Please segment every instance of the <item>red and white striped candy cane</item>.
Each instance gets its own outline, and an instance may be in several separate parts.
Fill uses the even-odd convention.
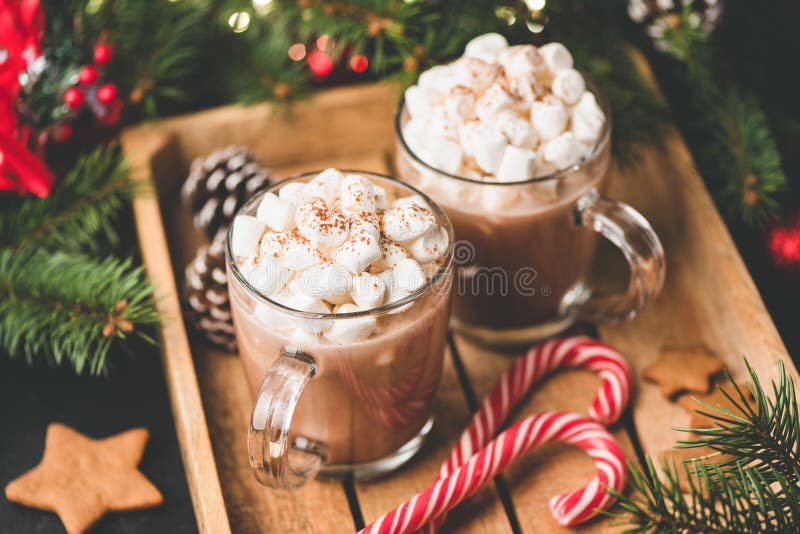
[[[589,417],[602,424],[611,424],[617,421],[626,407],[630,395],[631,371],[628,362],[619,352],[607,345],[587,337],[576,336],[551,340],[534,347],[516,361],[502,376],[484,400],[480,408],[474,415],[468,428],[462,433],[457,446],[441,469],[440,476],[445,476],[461,465],[488,442],[501,426],[517,403],[529,392],[532,386],[554,370],[571,367],[583,367],[595,371],[603,381],[588,411]]]
[[[554,442],[570,443],[584,449],[593,459],[598,472],[596,476],[586,487],[550,499],[551,511],[560,525],[567,526],[577,524],[596,514],[596,510],[606,508],[613,500],[606,487],[621,491],[624,487],[627,472],[624,455],[616,441],[603,426],[584,416],[566,413],[548,412],[527,417],[503,432],[464,464],[423,491],[361,530],[359,534],[403,534],[413,532],[445,513],[469,497],[521,455],[539,445]]]

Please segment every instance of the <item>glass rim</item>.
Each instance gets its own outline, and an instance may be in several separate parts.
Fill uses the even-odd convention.
[[[586,85],[597,100],[600,107],[604,113],[605,119],[601,133],[597,140],[587,152],[571,166],[540,177],[534,177],[523,180],[504,182],[491,182],[466,177],[446,172],[428,163],[412,150],[404,138],[401,125],[403,113],[406,109],[404,93],[400,98],[395,115],[395,134],[404,149],[414,161],[429,170],[446,177],[465,182],[487,186],[510,186],[539,183],[561,178],[571,173],[579,171],[598,157],[603,147],[609,142],[612,128],[612,117],[609,103],[606,97],[594,81],[584,71],[578,71],[583,75]]]
[[[378,307],[343,313],[317,313],[294,309],[270,298],[259,291],[247,280],[234,259],[231,247],[232,235],[234,223],[232,222],[227,230],[226,255],[226,262],[233,276],[250,295],[259,301],[291,315],[309,319],[337,319],[354,318],[384,314],[418,300],[427,294],[442,278],[453,262],[455,245],[452,223],[444,211],[428,196],[416,188],[389,175],[368,171],[349,169],[337,169],[343,174],[358,174],[369,177],[374,177],[392,182],[422,197],[429,205],[448,233],[448,247],[441,265],[433,276],[422,286],[414,292],[399,300]],[[291,176],[255,193],[235,214],[233,220],[239,215],[250,208],[267,193],[274,192],[290,182],[296,182],[320,174],[322,169]]]

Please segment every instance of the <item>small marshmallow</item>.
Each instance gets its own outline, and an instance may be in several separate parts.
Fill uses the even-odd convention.
[[[258,206],[257,213],[257,218],[273,230],[281,232],[292,229],[295,224],[294,218],[295,212],[294,206],[290,203],[280,199],[278,195],[270,192],[265,194]]]
[[[299,271],[323,263],[322,252],[307,239],[294,230],[289,232],[267,232],[261,240],[259,248],[259,256],[263,262],[267,258],[272,258],[280,263],[283,268],[292,271]]]
[[[557,169],[562,170],[577,162],[583,152],[583,148],[581,144],[577,142],[571,132],[566,132],[544,145],[543,158],[544,160],[553,164]]]
[[[494,123],[499,130],[506,138],[510,144],[517,147],[532,148],[535,146],[537,139],[536,134],[529,121],[522,117],[515,111],[509,109],[500,112],[495,118]]]
[[[335,343],[340,344],[354,343],[368,339],[376,328],[377,320],[374,316],[363,316],[365,317],[344,318],[334,319],[331,328],[324,334],[326,339]],[[360,311],[358,306],[351,304],[343,304],[336,309],[336,313],[350,313]]]
[[[474,91],[467,87],[461,86],[455,86],[450,91],[448,96],[444,102],[446,116],[451,121],[455,123],[462,123],[471,118],[475,107],[476,100],[476,96]]]
[[[486,62],[476,58],[467,57],[463,57],[452,64],[453,72],[452,83],[448,91],[453,87],[457,85],[462,85],[471,89],[477,93],[484,92],[497,78],[499,74],[499,70],[497,66]]]
[[[265,228],[266,224],[255,217],[247,215],[237,215],[234,220],[231,246],[232,252],[235,257],[252,256],[258,251],[258,243]]]
[[[386,287],[381,277],[365,272],[355,275],[352,279],[352,285],[350,293],[352,299],[359,308],[363,309],[371,309],[380,306],[383,301]]]
[[[475,102],[475,114],[482,122],[491,122],[500,111],[511,108],[514,102],[512,98],[499,83],[495,83]]]
[[[572,131],[578,141],[588,144],[592,144],[597,141],[603,128],[605,121],[605,115],[599,105],[594,95],[586,90],[581,97],[578,103],[572,110]]]
[[[490,185],[486,185],[483,192],[480,197],[483,208],[488,211],[500,211],[508,208],[516,202],[519,197],[519,193],[514,186]]]
[[[433,167],[443,172],[452,174],[457,172],[462,163],[463,153],[461,145],[456,141],[449,139],[435,137],[431,140],[425,151],[427,162]]]
[[[363,176],[350,174],[344,177],[341,188],[341,209],[344,214],[349,216],[359,212],[375,212],[376,208],[375,204],[374,189],[372,183]]]
[[[289,313],[283,311],[270,305],[259,302],[254,309],[254,317],[262,324],[271,330],[280,332],[284,332],[294,329],[294,324]]]
[[[504,36],[493,32],[478,36],[469,41],[465,47],[464,56],[476,58],[489,63],[495,63],[500,52],[509,46]]]
[[[380,240],[381,257],[371,265],[370,269],[374,274],[394,267],[401,260],[409,257],[408,254],[404,248],[393,241],[382,236]]]
[[[382,187],[374,184],[372,184],[372,189],[375,206],[376,210],[382,211],[388,209],[391,204],[390,200],[389,195],[386,190]]]
[[[404,93],[404,100],[410,115],[413,118],[422,118],[426,117],[434,106],[434,104],[429,97],[429,92],[416,85],[412,85],[407,88]]]
[[[383,217],[383,233],[390,239],[399,243],[410,241],[422,235],[430,229],[436,226],[436,219],[433,213],[429,209],[421,207],[412,203],[407,203],[387,211]]]
[[[561,43],[554,42],[546,44],[539,48],[539,50],[549,70],[554,74],[555,74],[564,69],[568,69],[573,67],[573,59],[571,54],[567,48]]]
[[[422,154],[427,144],[427,132],[425,120],[421,119],[411,119],[402,126],[402,137],[409,149],[414,153],[418,155]]]
[[[305,187],[305,184],[300,182],[291,182],[284,185],[279,189],[278,195],[281,200],[290,204],[296,207],[303,201],[303,191]]]
[[[352,273],[356,274],[362,272],[372,263],[379,259],[381,255],[381,251],[379,243],[379,238],[365,228],[355,228],[346,241],[336,249],[334,256],[336,262],[346,268]]]
[[[477,165],[486,173],[493,174],[498,168],[504,149],[508,143],[504,135],[494,127],[479,121],[470,121],[463,126],[461,133],[461,142],[466,154],[475,158]]]
[[[446,65],[437,65],[421,73],[418,79],[417,85],[428,93],[435,93],[444,94],[446,91],[445,87],[449,86],[451,75],[450,67]]]
[[[444,108],[439,107],[431,111],[426,120],[425,125],[425,137],[429,139],[433,138],[458,139],[458,123],[451,121],[447,116]]]
[[[497,180],[501,182],[512,182],[523,181],[531,178],[535,175],[536,161],[537,156],[535,152],[529,149],[512,146],[506,146],[497,174]]]
[[[363,211],[351,215],[349,219],[350,223],[350,232],[354,232],[360,229],[362,229],[372,234],[377,238],[380,237],[380,223],[377,214],[374,212],[369,212]]]
[[[507,76],[528,79],[534,79],[535,75],[541,72],[546,68],[546,64],[542,55],[536,47],[532,45],[519,45],[507,49],[500,54],[498,58]]]
[[[418,262],[410,258],[399,261],[392,270],[393,285],[389,289],[393,291],[399,290],[409,294],[413,293],[423,286],[427,281],[425,274]]]
[[[326,304],[319,298],[311,297],[303,294],[283,296],[277,300],[280,304],[297,311],[302,311],[319,314],[328,314],[330,311]],[[330,329],[332,325],[332,321],[327,319],[314,319],[297,317],[291,316],[291,321],[296,327],[309,334],[317,334],[325,332]]]
[[[342,173],[335,169],[330,168],[325,170],[316,177],[308,182],[303,189],[303,195],[305,199],[310,199],[314,197],[319,197],[331,208],[340,194],[343,177]]]
[[[566,105],[570,106],[578,102],[585,90],[585,81],[582,75],[575,69],[568,68],[560,70],[556,75],[552,83],[552,93]]]
[[[397,198],[392,204],[392,208],[397,208],[403,206],[407,204],[414,204],[421,208],[432,211],[430,207],[426,201],[422,196],[418,194],[414,194],[406,197]]]
[[[244,265],[248,265],[247,269],[240,269],[248,283],[260,293],[268,296],[279,292],[284,286],[283,273],[280,265],[274,258],[268,257],[261,258],[253,257]]]
[[[430,230],[409,244],[409,252],[416,261],[420,263],[427,263],[435,261],[441,258],[447,250],[449,243],[449,237],[445,228],[441,227],[435,227]]]
[[[554,98],[550,97],[533,103],[531,109],[531,121],[534,129],[542,140],[549,140],[554,138],[563,132],[567,124],[568,118],[567,112],[561,102]]]
[[[349,227],[349,222],[346,216],[337,209],[329,209],[321,197],[315,196],[304,202],[296,209],[295,218],[298,231],[311,242],[329,247],[335,247],[344,242],[348,235]]]
[[[331,262],[327,262],[320,265],[309,268],[301,272],[297,278],[298,290],[307,296],[327,300],[338,295],[348,294],[351,290],[352,278],[352,274],[342,266]]]

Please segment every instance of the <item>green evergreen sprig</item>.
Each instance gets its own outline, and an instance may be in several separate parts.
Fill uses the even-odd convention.
[[[614,492],[622,512],[616,515],[629,525],[628,533],[660,532],[675,534],[686,534],[698,532],[719,533],[795,533],[800,517],[800,423],[793,381],[786,373],[780,361],[778,382],[772,382],[772,398],[768,397],[752,367],[745,360],[752,382],[749,387],[758,408],[752,408],[746,400],[747,391],[734,383],[731,390],[722,389],[734,409],[721,408],[703,404],[698,411],[712,419],[717,427],[708,429],[677,429],[698,434],[699,438],[680,442],[679,446],[685,448],[708,447],[714,451],[711,455],[685,461],[681,465],[665,462],[659,473],[649,458],[644,471],[630,463],[632,496]],[[679,481],[679,474],[686,475],[690,491],[686,494]],[[712,463],[721,455],[730,455],[729,459]]]
[[[12,357],[23,357],[30,363],[45,359],[57,365],[69,365],[78,373],[100,374],[107,370],[107,356],[113,342],[134,336],[153,341],[143,328],[159,321],[152,303],[153,290],[140,268],[134,268],[132,261],[114,258],[96,259],[77,253],[50,252],[42,249],[26,252],[15,252],[7,249],[0,251],[0,350]]]
[[[26,198],[0,212],[0,248],[19,250],[30,247],[44,247],[51,250],[98,252],[102,243],[114,244],[119,240],[114,227],[114,218],[137,187],[128,178],[128,173],[118,145],[111,145],[99,148],[80,157],[75,167],[60,180],[50,196],[42,198]]]

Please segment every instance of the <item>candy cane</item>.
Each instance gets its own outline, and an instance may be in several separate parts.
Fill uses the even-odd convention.
[[[515,362],[504,374],[485,398],[480,408],[473,417],[469,426],[461,435],[458,446],[453,450],[448,460],[441,468],[440,477],[445,476],[467,460],[493,437],[513,408],[530,390],[532,386],[554,370],[569,367],[585,367],[596,372],[601,378],[601,385],[588,411],[590,417],[601,424],[610,424],[617,421],[626,407],[630,392],[631,372],[628,362],[619,352],[607,345],[586,337],[578,336],[551,340],[533,348]]]
[[[566,526],[577,524],[595,515],[596,510],[607,507],[614,500],[605,487],[621,491],[624,487],[627,472],[623,453],[614,439],[603,426],[586,417],[575,414],[549,412],[530,416],[504,431],[464,464],[423,491],[361,530],[360,534],[403,534],[413,532],[451,509],[469,497],[521,455],[539,445],[557,441],[576,445],[586,451],[594,460],[597,471],[596,476],[586,487],[552,498],[549,503],[552,512],[559,524]]]

